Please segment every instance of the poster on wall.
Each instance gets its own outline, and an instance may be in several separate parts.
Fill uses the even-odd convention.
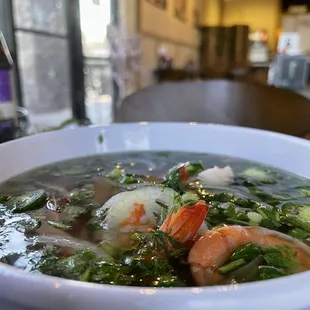
[[[186,0],[175,0],[175,16],[180,20],[184,22],[186,21],[187,3],[189,2]]]
[[[156,7],[161,9],[164,10],[166,9],[166,4],[167,6],[166,0],[147,0],[145,1],[151,4]]]

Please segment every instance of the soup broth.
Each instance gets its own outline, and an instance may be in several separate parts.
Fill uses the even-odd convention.
[[[178,152],[129,152],[79,158],[44,166],[15,177],[0,185],[0,261],[31,273],[39,273],[82,281],[116,285],[125,285],[163,287],[225,284],[263,280],[284,276],[310,269],[310,251],[307,244],[310,237],[310,180],[294,174],[257,163],[219,155]],[[210,261],[203,260],[211,253]],[[210,248],[210,253],[203,252],[205,248]],[[212,273],[212,277],[203,276]],[[227,243],[228,238],[233,246]]]

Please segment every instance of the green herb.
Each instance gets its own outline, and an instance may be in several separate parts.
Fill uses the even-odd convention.
[[[266,184],[275,184],[277,181],[277,174],[273,171],[272,171],[265,169],[253,167],[254,168],[248,168],[241,173],[240,172],[239,177],[248,179],[248,180]]]
[[[283,216],[281,218],[282,221],[290,226],[291,226],[305,230],[310,233],[310,205],[306,204],[287,203],[283,205],[282,206],[282,212]]]
[[[115,180],[119,180],[122,176],[122,170],[120,168],[116,168],[112,170],[107,176],[108,177],[111,179]]]
[[[268,265],[276,267],[279,267],[290,270],[297,268],[299,264],[296,258],[297,253],[290,247],[285,245],[286,246],[279,246],[263,248],[264,258]]]
[[[266,205],[262,203],[256,202],[253,206],[253,210],[259,214],[260,214],[262,218],[259,225],[270,229],[277,230],[282,226],[281,218],[280,217],[280,213],[278,209],[269,205]]]
[[[88,211],[89,213],[89,208],[86,206],[84,206],[67,204],[61,207],[61,213],[64,214],[66,222],[67,221],[72,221],[87,213]]]
[[[217,190],[211,190],[203,189],[202,194],[203,198],[208,201],[214,201],[223,203],[227,203],[229,202],[234,204],[240,207],[249,208],[251,208],[254,202],[247,198],[247,196],[240,193],[237,193],[226,191],[225,192]]]
[[[0,195],[0,203],[4,203],[10,200],[12,198],[10,196],[6,195]]]
[[[98,137],[98,140],[99,144],[102,144],[104,140],[104,138],[102,134],[101,133]]]
[[[263,266],[259,266],[257,276],[258,280],[266,280],[281,277],[287,275],[287,274],[283,269],[272,266],[267,266],[261,265]]]
[[[292,229],[287,233],[291,236],[298,239],[304,240],[310,238],[310,233],[306,231],[299,228],[294,228]]]
[[[237,260],[242,259],[246,261],[250,261],[254,259],[255,257],[259,256],[262,252],[262,248],[258,245],[256,243],[252,242],[240,248],[232,254],[231,259],[232,260]]]
[[[86,226],[87,231],[92,232],[103,231],[107,231],[107,227],[102,219],[101,219],[94,218],[90,220]]]
[[[254,226],[256,225],[260,225],[262,221],[263,217],[260,213],[256,212],[248,212],[247,215],[248,216],[250,225]]]
[[[53,227],[57,229],[65,230],[65,231],[67,230],[71,230],[72,229],[72,225],[69,224],[63,221],[47,221],[48,224]]]
[[[219,284],[230,284],[233,282],[241,283],[245,282],[249,282],[255,280],[257,276],[258,269],[261,264],[265,262],[264,261],[261,255],[260,255],[245,265],[241,267],[226,274],[224,278]]]
[[[246,261],[243,259],[237,259],[219,268],[218,271],[223,274],[225,274],[232,271],[237,269],[246,264]]]
[[[34,219],[25,219],[16,223],[16,229],[19,231],[24,232],[26,233],[31,232],[39,228],[41,224],[38,220]]]
[[[131,273],[131,268],[122,264],[110,261],[100,259],[92,263],[92,269],[91,273],[90,282],[105,284],[120,285],[133,285],[137,277]]]
[[[185,192],[182,196],[182,203],[184,204],[191,203],[195,203],[199,200],[199,196],[193,192],[189,191]]]
[[[310,188],[301,188],[299,191],[301,195],[305,196],[306,197],[310,197]]]
[[[79,251],[75,254],[71,256],[63,258],[59,258],[57,250],[53,250],[45,254],[42,258],[40,262],[37,267],[40,271],[46,274],[54,276],[63,277],[71,279],[79,280],[82,276],[88,269],[96,258],[96,255],[92,252],[88,250]]]
[[[119,183],[120,182],[122,184],[132,184],[137,183],[140,181],[132,176],[128,175],[123,175],[120,179]]]
[[[87,202],[92,201],[92,200],[94,196],[94,187],[93,185],[89,185],[81,188],[76,189],[72,191],[71,191],[69,199],[70,203],[76,203],[78,204],[82,202]]]
[[[269,279],[286,275],[291,273],[291,272],[300,265],[296,260],[296,252],[290,247],[286,245],[285,246],[261,247],[257,243],[252,242],[238,249],[232,254],[228,263],[217,270],[221,273],[225,275],[225,279],[220,284],[229,284],[232,280],[240,282]]]
[[[90,270],[89,268],[85,270],[79,278],[79,280],[85,282],[89,282],[89,281],[91,277]]]
[[[36,191],[30,192],[24,195],[12,198],[9,203],[9,208],[13,210],[11,211],[15,213],[20,213],[28,211],[33,210],[39,209],[46,205],[47,197],[44,191],[45,190],[38,190]]]
[[[118,182],[122,184],[130,184],[139,183],[139,179],[134,175],[127,172],[119,168],[114,168],[107,176],[107,177]]]
[[[183,254],[188,250],[182,244],[169,235],[159,230],[149,233],[136,233],[131,236],[132,240],[136,241],[135,250],[148,248],[157,253],[161,253],[164,252],[166,256],[173,256]],[[171,247],[174,249],[171,253]],[[175,251],[180,250],[182,251]]]
[[[188,178],[200,172],[204,169],[203,166],[202,162],[196,163],[192,163],[186,162],[188,163],[181,163],[169,169],[166,175],[164,184],[178,192],[182,192],[183,191],[182,187],[184,186],[181,184],[188,180]]]

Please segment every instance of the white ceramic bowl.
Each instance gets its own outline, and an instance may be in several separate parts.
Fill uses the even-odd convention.
[[[53,162],[71,158],[108,152],[116,152],[134,150],[180,150],[221,154],[258,161],[291,171],[310,178],[310,143],[305,140],[270,132],[230,126],[190,124],[150,124],[143,122],[139,124],[123,124],[101,127],[71,129],[37,135],[0,145],[0,181],[33,168]],[[193,310],[205,309],[220,310],[253,310],[270,309],[293,310],[310,309],[310,272],[272,280],[234,286],[159,289],[111,286],[78,282],[45,276],[33,276],[0,263],[0,309],[13,309],[13,304],[28,307],[18,309],[63,310],[67,309],[118,310],[158,310],[162,309]],[[103,134],[104,142],[100,144],[97,137]]]

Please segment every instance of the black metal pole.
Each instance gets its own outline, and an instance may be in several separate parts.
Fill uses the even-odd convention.
[[[0,0],[0,29],[3,33],[12,57],[14,63],[13,67],[15,88],[16,104],[19,106],[23,106],[23,99],[21,90],[19,70],[17,53],[17,49],[15,35],[14,19],[13,12],[13,0]]]
[[[79,0],[67,0],[66,14],[68,33],[69,59],[70,72],[71,80],[71,91],[72,105],[73,117],[82,122],[86,121],[85,97],[84,74],[83,67],[84,69],[84,62],[82,46],[82,39],[80,21],[80,11]]]

